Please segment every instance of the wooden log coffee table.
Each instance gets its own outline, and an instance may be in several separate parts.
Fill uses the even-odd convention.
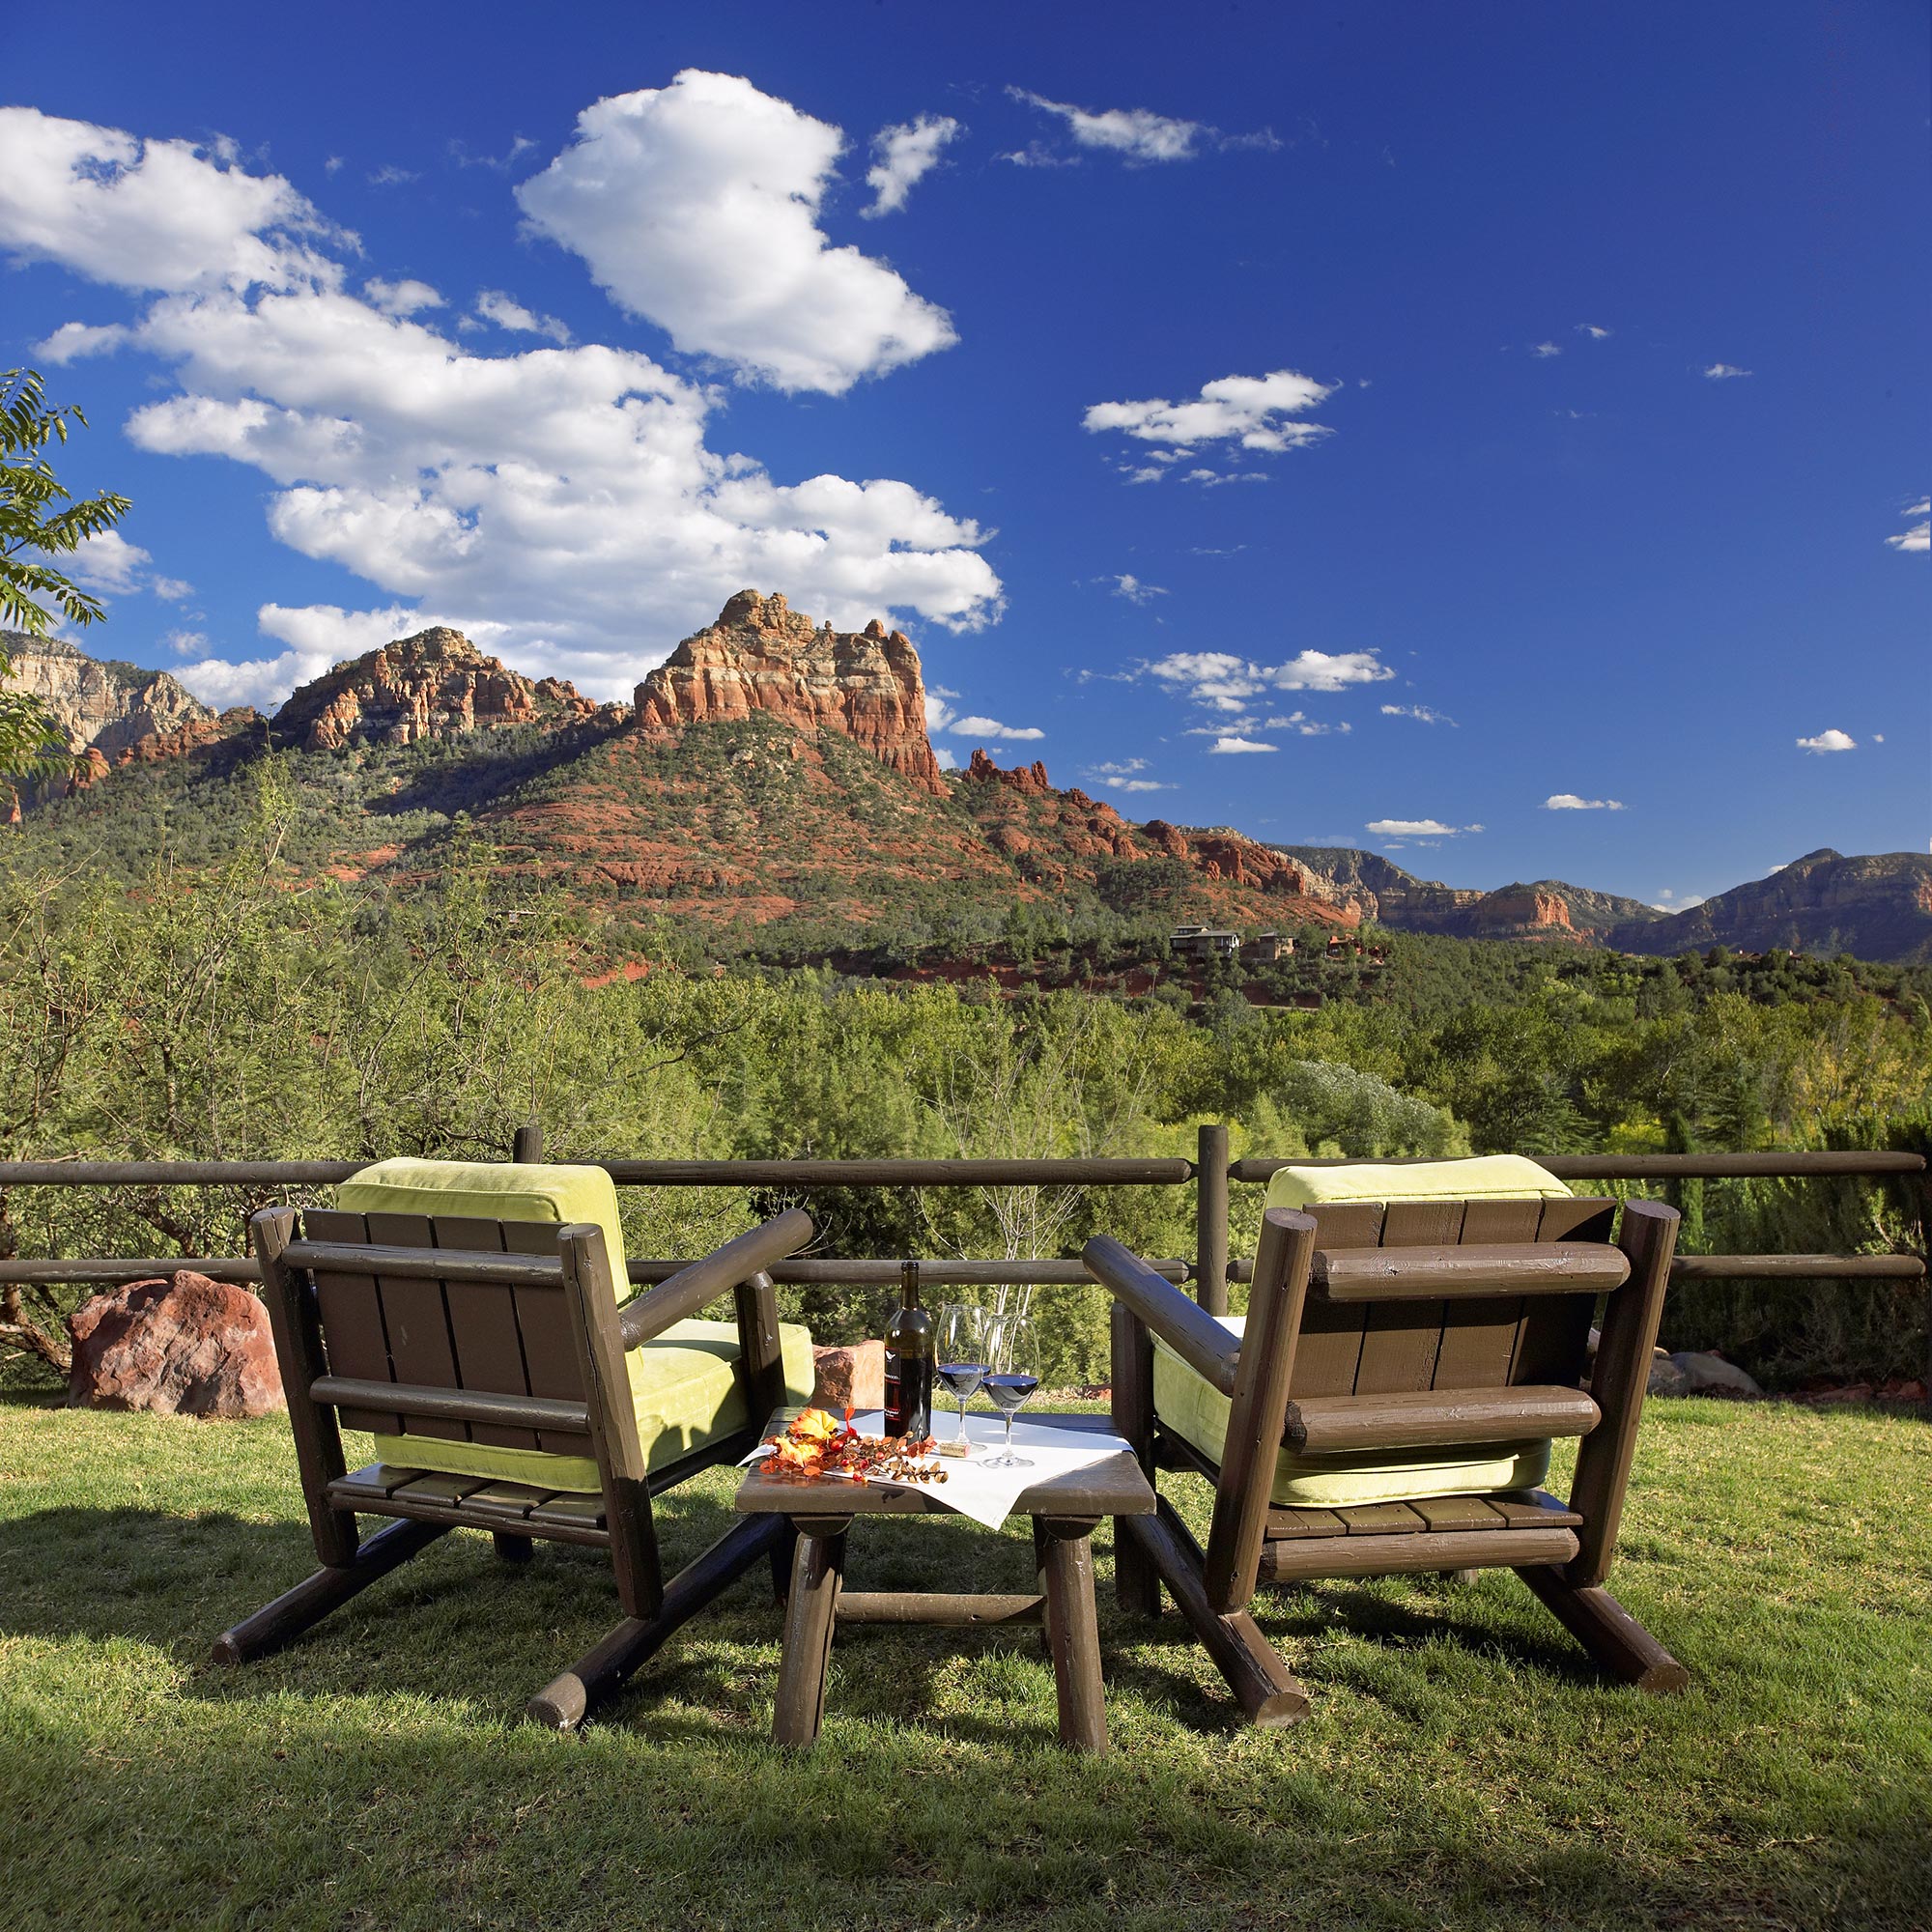
[[[763,1475],[753,1464],[736,1493],[737,1510],[787,1517],[795,1535],[774,1727],[775,1744],[803,1748],[815,1743],[823,1718],[827,1667],[836,1624],[905,1623],[975,1628],[1044,1623],[1055,1674],[1061,1743],[1076,1749],[1102,1754],[1108,1747],[1089,1538],[1104,1518],[1154,1513],[1155,1495],[1130,1451],[1122,1451],[1078,1470],[1049,1475],[1019,1494],[1011,1514],[1032,1518],[1039,1593],[1033,1596],[847,1591],[842,1580],[846,1533],[856,1516],[956,1516],[934,1492],[832,1479],[810,1482]],[[1117,1439],[1106,1416],[1029,1415],[1015,1426],[1014,1448],[1025,1454],[1028,1442],[1076,1444],[1083,1438]]]

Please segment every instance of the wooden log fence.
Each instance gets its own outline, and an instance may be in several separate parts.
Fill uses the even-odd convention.
[[[1198,1304],[1209,1315],[1227,1314],[1229,1285],[1252,1281],[1253,1262],[1229,1253],[1231,1184],[1264,1183],[1284,1165],[1346,1166],[1344,1159],[1246,1158],[1230,1162],[1225,1123],[1201,1125],[1195,1158],[667,1160],[599,1161],[618,1186],[752,1188],[803,1192],[817,1188],[914,1188],[1193,1186],[1196,1232],[1195,1255],[1152,1264],[1165,1280],[1192,1284]],[[1715,1179],[1925,1179],[1927,1162],[1918,1153],[1891,1151],[1804,1151],[1784,1152],[1567,1155],[1542,1157],[1540,1163],[1562,1179],[1648,1183]],[[345,1180],[366,1163],[328,1159],[300,1161],[178,1160],[160,1161],[38,1160],[0,1162],[0,1187],[230,1186],[313,1190]],[[1720,1280],[1926,1280],[1923,1254],[1882,1255],[1676,1255],[1671,1283]],[[117,1284],[167,1274],[187,1266],[220,1281],[257,1282],[256,1263],[242,1257],[44,1259],[0,1258],[0,1284]],[[1092,1279],[1079,1260],[1034,1259],[923,1260],[922,1277],[934,1286],[1085,1285]],[[780,1262],[768,1271],[779,1284],[890,1285],[897,1280],[897,1260],[810,1258]],[[632,1259],[626,1272],[638,1287],[663,1283],[686,1264],[674,1260]],[[527,1124],[516,1130],[512,1151],[518,1162],[542,1159],[542,1131]]]

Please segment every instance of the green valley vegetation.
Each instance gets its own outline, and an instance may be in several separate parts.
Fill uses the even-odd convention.
[[[1232,1122],[1234,1153],[1377,1155],[1925,1146],[1932,1118],[1932,1041],[1925,971],[1770,955],[1654,959],[1403,934],[1372,934],[1387,964],[1310,947],[1278,967],[1280,999],[1257,1006],[1245,968],[1178,966],[1156,923],[1102,907],[1025,908],[1005,932],[879,945],[869,953],[806,965],[718,945],[726,935],[663,921],[636,928],[629,969],[612,970],[607,916],[511,869],[460,813],[442,828],[434,872],[337,877],[291,855],[317,840],[314,761],[259,755],[249,761],[249,822],[223,829],[219,857],[190,838],[135,872],[17,837],[0,844],[0,1158],[502,1157],[518,1122],[540,1122],[553,1158],[1192,1154],[1198,1122]],[[1192,1253],[1191,1189],[814,1191],[825,1255],[1067,1256],[1102,1228],[1155,1257]],[[1673,1347],[1719,1345],[1767,1380],[1913,1375],[1925,1359],[1921,1291],[1908,1283],[1689,1285],[1672,1295],[1665,1340]],[[0,1251],[60,1256],[240,1254],[256,1195],[236,1189],[37,1189],[0,1198]],[[1916,1200],[1876,1183],[1684,1182],[1689,1249],[1859,1253],[1918,1245]],[[687,1257],[781,1204],[742,1190],[624,1190],[631,1254]],[[1104,1378],[1105,1311],[1098,1291],[1054,1290],[1059,1381]],[[0,1314],[0,1350],[58,1355],[64,1296],[28,1290]],[[812,1288],[788,1298],[824,1341],[874,1331],[878,1311],[867,1291]],[[1236,1188],[1236,1252],[1252,1244],[1261,1190]],[[906,977],[942,951],[957,976]],[[1319,1008],[1293,1004],[1304,977],[1323,989]],[[501,732],[492,753],[518,756],[516,732]]]

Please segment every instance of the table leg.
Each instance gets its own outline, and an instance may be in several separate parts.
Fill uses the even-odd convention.
[[[792,1518],[797,1536],[787,1604],[773,1734],[777,1746],[809,1748],[817,1739],[824,1712],[826,1674],[834,1631],[836,1601],[840,1583],[849,1518]]]
[[[1036,1519],[1036,1529],[1043,1546],[1041,1566],[1048,1635],[1056,1681],[1060,1741],[1070,1747],[1098,1754],[1108,1751],[1090,1538],[1097,1523],[1094,1519]]]

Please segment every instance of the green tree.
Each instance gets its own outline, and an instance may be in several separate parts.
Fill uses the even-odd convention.
[[[128,498],[107,492],[76,502],[59,481],[45,453],[51,443],[67,441],[70,420],[86,426],[78,408],[49,408],[37,370],[0,371],[0,624],[42,637],[61,616],[81,627],[101,619],[103,607],[47,559],[74,555],[84,542],[113,528],[130,506]],[[0,786],[13,778],[56,775],[68,762],[61,728],[43,703],[28,693],[4,689],[11,666],[7,652],[0,650]]]

